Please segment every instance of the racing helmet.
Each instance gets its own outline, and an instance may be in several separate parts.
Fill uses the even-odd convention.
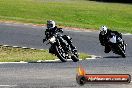
[[[107,29],[109,29],[105,26],[103,26],[100,28],[100,32],[103,36],[104,35],[107,33]]]
[[[55,27],[55,21],[51,20],[48,20],[47,23],[47,28],[50,29]]]

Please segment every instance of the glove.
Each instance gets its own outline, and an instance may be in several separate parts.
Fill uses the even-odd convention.
[[[59,32],[63,33],[63,32],[62,28],[58,28]]]

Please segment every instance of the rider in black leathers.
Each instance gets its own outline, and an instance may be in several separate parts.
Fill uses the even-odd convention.
[[[50,36],[51,35],[56,33],[57,32],[63,32],[62,28],[58,28],[55,24],[55,21],[51,20],[48,20],[47,23],[47,28],[45,32],[46,37],[45,38],[44,40],[43,38],[43,42],[45,42]],[[64,38],[62,39],[65,39],[73,50],[76,50],[76,47],[73,46],[72,42],[70,37],[66,35],[61,36]]]
[[[122,34],[117,32],[118,31],[113,31],[104,26],[103,25],[100,29],[99,39],[102,46],[105,46],[105,50],[104,51],[105,53],[109,53],[111,50],[110,46],[109,45],[109,41],[108,43],[110,36],[111,38],[114,34],[115,35],[119,38],[122,39]],[[122,41],[118,40],[120,41],[116,41],[120,43]]]

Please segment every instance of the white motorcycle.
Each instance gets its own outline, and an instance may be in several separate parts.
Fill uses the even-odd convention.
[[[109,47],[110,45],[112,52],[113,50],[113,53],[121,55],[124,59],[126,56],[125,49],[126,51],[126,44],[125,44],[123,39],[119,37],[118,37],[115,35],[113,35],[113,36],[109,38],[109,44],[110,42]]]

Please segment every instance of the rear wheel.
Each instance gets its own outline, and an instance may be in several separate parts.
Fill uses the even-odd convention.
[[[77,51],[73,51],[73,56],[72,54],[71,59],[75,62],[79,61],[79,57],[78,59],[79,56]]]
[[[75,62],[79,61],[78,57],[76,57],[75,55],[70,58]]]

